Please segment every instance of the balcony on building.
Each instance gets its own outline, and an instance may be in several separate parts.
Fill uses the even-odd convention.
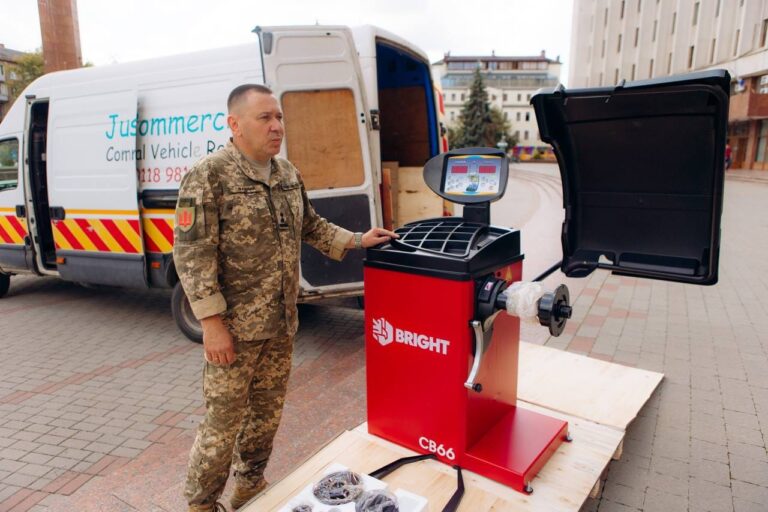
[[[764,119],[768,118],[768,75],[745,78],[734,82],[729,105],[729,122],[735,122],[756,119]]]

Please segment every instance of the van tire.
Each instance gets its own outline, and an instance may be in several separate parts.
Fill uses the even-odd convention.
[[[7,293],[10,287],[10,274],[0,274],[0,298],[4,297]]]
[[[177,282],[173,289],[171,301],[171,308],[173,317],[178,327],[187,338],[196,343],[202,343],[203,339],[202,327],[200,323],[194,315],[188,300],[180,282]]]

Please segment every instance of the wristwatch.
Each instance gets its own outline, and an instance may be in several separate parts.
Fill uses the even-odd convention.
[[[359,232],[355,232],[354,235],[354,247],[357,249],[362,249],[362,239],[363,233]]]

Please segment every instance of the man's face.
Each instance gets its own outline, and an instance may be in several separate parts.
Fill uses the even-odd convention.
[[[238,147],[249,157],[259,161],[265,161],[278,154],[284,134],[283,115],[277,100],[273,95],[253,91],[249,91],[243,99],[233,108],[228,117],[228,122]]]

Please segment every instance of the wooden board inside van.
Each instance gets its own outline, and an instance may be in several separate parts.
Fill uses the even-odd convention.
[[[286,92],[281,99],[285,120],[285,139],[287,150],[287,158],[299,169],[307,190],[349,187],[362,185],[365,179],[364,166],[358,127],[359,122],[352,91],[347,89],[335,90],[303,91]]]
[[[399,167],[391,176],[393,195],[397,199],[393,201],[394,213],[394,224],[398,227],[411,222],[442,216],[443,206],[443,200],[430,189],[423,180],[423,167]]]
[[[379,90],[379,104],[381,128],[380,133],[382,160],[397,161],[403,166],[424,166],[430,155],[430,149],[426,95],[423,86],[388,88]]]

